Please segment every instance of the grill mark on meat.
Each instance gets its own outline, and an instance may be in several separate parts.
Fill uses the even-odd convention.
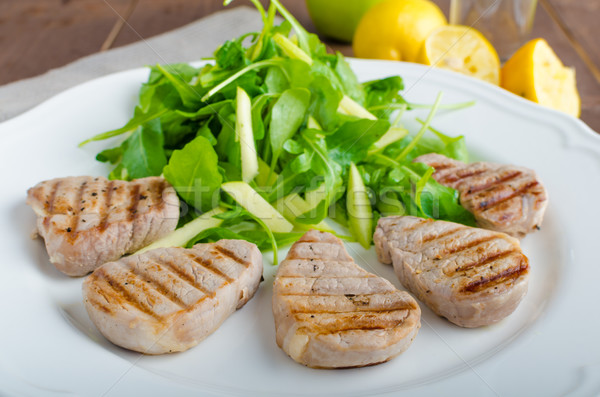
[[[305,294],[299,293],[279,293],[280,296],[295,297],[295,296],[300,297],[309,297],[313,296],[318,297],[333,297],[340,296],[340,292],[334,292],[327,294],[310,292]],[[378,294],[360,294],[360,296],[363,296],[376,295]],[[359,295],[356,295],[352,294],[352,295],[357,296]]]
[[[323,312],[303,313],[294,314],[295,319],[300,322],[308,322],[311,326],[300,327],[307,330],[311,329],[317,331],[317,335],[322,335],[341,332],[351,330],[375,330],[392,328],[403,322],[408,315],[408,310],[390,310],[384,310],[377,312],[349,312],[337,313],[333,316]]]
[[[292,311],[293,314],[332,314],[355,313],[381,313],[398,311],[409,310],[414,310],[414,307],[406,306],[407,307],[389,308],[373,308],[365,307],[365,309],[359,308],[355,310],[348,311],[344,311],[340,309],[323,310],[315,311],[293,310]]]
[[[158,184],[158,189],[155,196],[154,194],[153,197],[160,197],[160,202],[158,205],[160,209],[164,208],[166,205],[166,200],[165,202],[163,195],[162,197],[162,193],[165,189],[167,185],[167,181],[165,180],[160,180]]]
[[[361,276],[354,275],[346,276],[326,275],[284,275],[277,277],[280,279],[287,279],[285,278],[294,279],[318,279],[316,278],[323,279],[342,279],[371,278],[375,278],[378,276],[372,275],[359,275]]]
[[[186,253],[189,259],[190,259],[195,263],[201,266],[210,272],[218,276],[224,280],[224,284],[230,283],[234,281],[233,279],[219,269],[213,265],[212,260],[207,260],[192,253]]]
[[[201,285],[197,283],[195,279],[191,277],[176,266],[174,262],[170,261],[163,261],[162,264],[166,266],[171,272],[175,274],[181,279],[207,296],[211,298],[215,297],[216,291],[211,291],[205,288]]]
[[[362,337],[367,338],[372,335],[373,331],[377,331],[380,329],[347,329],[338,332],[340,339],[344,339],[348,334],[352,335],[359,334],[364,334]],[[384,360],[367,364],[361,367],[366,367],[376,365],[381,363],[388,362],[395,357],[389,357]],[[336,367],[337,369],[352,368],[356,368],[356,366],[352,367],[352,366],[343,367],[345,366]],[[331,335],[328,333],[321,334],[316,335],[318,336],[324,336]]]
[[[442,171],[434,173],[434,178],[439,182],[459,191],[461,204],[474,215],[478,225],[487,229],[504,232],[514,237],[520,238],[534,230],[536,225],[541,223],[548,200],[546,190],[533,170],[522,167],[483,162],[467,164],[450,159],[438,154],[427,154],[413,160],[434,166],[441,164],[455,164]],[[478,176],[456,181],[458,177],[449,176],[468,172],[476,169],[484,172]],[[528,187],[524,187],[528,183],[532,184]],[[495,209],[487,211],[490,207]]]
[[[518,189],[512,192],[511,194],[504,197],[498,198],[498,196],[491,195],[489,199],[479,203],[478,208],[483,211],[488,210],[498,205],[515,197],[520,195],[524,195],[527,191],[539,184],[539,182],[535,180],[530,182]]]
[[[390,305],[390,307],[376,307],[368,306],[372,303],[361,301],[351,301],[353,304],[353,310],[345,311],[337,307],[329,309],[320,309],[317,311],[313,310],[303,310],[293,306],[291,312],[294,314],[314,314],[318,313],[329,314],[333,314],[355,312],[365,313],[372,312],[376,313],[389,312],[401,310],[414,310],[415,307],[404,301],[396,302],[396,305]],[[303,295],[294,295],[298,297]],[[289,295],[281,295],[284,296],[291,296]],[[359,296],[365,296],[364,294]]]
[[[121,304],[125,303],[129,304],[144,313],[156,319],[156,320],[161,321],[162,317],[155,312],[145,301],[138,300],[136,296],[132,294],[120,285],[118,280],[113,279],[109,274],[102,270],[97,272],[96,276],[104,280],[114,293],[112,294],[112,298],[116,301],[120,302]],[[109,292],[105,290],[104,292]]]
[[[67,233],[68,237],[71,242],[75,241],[79,232],[78,227],[80,216],[80,211],[77,210],[78,206],[81,201],[85,191],[87,184],[82,183],[79,187],[74,203],[72,205],[73,208],[70,225],[67,229]]]
[[[105,190],[104,195],[105,201],[105,205],[99,208],[100,212],[99,216],[100,220],[99,225],[99,230],[103,231],[107,228],[109,215],[109,211],[112,201],[113,190],[114,180],[110,180]]]
[[[403,234],[403,226],[412,224],[414,218],[380,218],[374,240],[380,256],[382,250],[389,250],[386,255],[392,256],[394,269],[401,282],[439,315],[460,326],[472,328],[492,324],[511,314],[526,293],[528,274],[527,258],[521,251],[518,241],[503,234],[467,227],[462,231],[442,241],[438,240],[424,247],[419,247],[420,230],[416,230],[412,235],[407,236]],[[443,221],[437,221],[430,230],[437,229],[441,235],[453,225]],[[388,226],[394,222],[398,225],[394,228]],[[425,274],[428,269],[435,272]]]
[[[393,285],[384,279],[369,273],[357,265],[348,254],[342,242],[331,234],[311,230],[293,245],[286,258],[280,265],[273,287],[273,312],[275,320],[277,344],[294,360],[309,367],[322,368],[360,367],[386,361],[399,354],[407,348],[420,325],[420,310],[416,302],[406,293],[395,289]],[[420,225],[428,220],[418,220]]]
[[[137,212],[137,207],[140,199],[139,194],[140,187],[139,184],[135,184],[129,193],[129,201],[130,203],[127,209],[127,213],[128,221],[132,223],[132,234],[133,236],[137,234],[136,227],[136,222],[134,222],[135,215]]]
[[[163,178],[149,177],[129,182],[121,181],[110,181],[103,177],[75,176],[41,182],[27,190],[27,204],[31,206],[37,215],[37,231],[44,240],[51,262],[62,272],[71,276],[83,276],[104,263],[115,261],[125,254],[134,252],[163,236],[176,227],[178,209],[176,193]],[[132,202],[131,198],[137,198],[134,191],[130,198],[130,193],[134,188],[147,198],[143,205]],[[156,197],[152,197],[148,190],[149,185],[154,190],[164,185],[164,192],[156,192]],[[164,202],[163,209],[157,208]]]
[[[150,271],[144,271],[139,267],[137,267],[128,262],[121,261],[118,263],[132,275],[140,279],[143,284],[144,285],[153,289],[159,294],[164,296],[181,308],[186,308],[188,305],[183,301],[172,291],[172,287],[170,288],[162,283],[160,281],[149,276]],[[163,270],[157,262],[150,264],[156,267],[158,271]],[[127,282],[130,282],[128,277]]]
[[[506,258],[515,253],[515,250],[507,250],[494,253],[487,254],[486,256],[479,257],[474,261],[470,263],[460,266],[456,268],[452,269],[452,266],[448,266],[448,267],[444,269],[444,273],[450,276],[457,273],[465,271],[470,269],[479,267],[484,266],[492,262]]]
[[[244,259],[240,258],[231,251],[225,248],[215,244],[214,249],[223,255],[236,262],[243,265],[246,268],[250,266],[250,262]]]
[[[154,198],[158,198],[158,203],[154,203],[150,204],[146,203],[149,208],[152,204],[155,205],[158,210],[161,211],[166,207],[166,203],[163,196],[164,189],[166,188],[167,184],[166,180],[161,180],[151,185],[150,188],[154,187],[154,190],[150,189],[150,197]],[[153,219],[150,225],[146,230],[146,234],[144,237],[144,241],[150,233],[152,233],[153,227],[152,223],[156,220]],[[160,222],[164,222],[163,218]]]
[[[97,300],[92,298],[87,298],[87,301],[94,306],[105,313],[112,315],[114,314],[113,310],[111,308]]]
[[[317,337],[320,336],[324,336],[332,334],[341,334],[345,333],[358,332],[362,331],[367,332],[373,331],[390,329],[402,324],[403,321],[398,321],[388,325],[374,326],[371,327],[367,326],[351,328],[345,328],[334,330],[322,332],[316,332]]]
[[[108,340],[119,346],[145,354],[159,354],[183,351],[195,346],[216,330],[232,313],[241,308],[255,295],[263,271],[261,254],[256,245],[244,241],[221,240],[221,243],[241,257],[247,258],[252,263],[247,270],[223,257],[217,259],[213,257],[214,265],[227,271],[231,267],[240,270],[232,284],[224,284],[222,279],[187,258],[185,251],[191,251],[207,259],[213,244],[198,244],[191,248],[161,248],[106,263],[96,270],[83,282],[82,289],[85,307],[91,320]],[[148,191],[142,187],[141,192],[144,196]],[[122,210],[130,203],[125,201]]]
[[[443,170],[456,167],[454,166],[456,165],[449,163],[430,163],[426,165],[428,165],[434,168],[436,172]]]
[[[476,187],[472,187],[467,190],[467,194],[473,194],[485,190],[489,189],[497,185],[503,184],[512,180],[522,175],[522,171],[513,171],[503,177],[499,177],[489,182]]]
[[[47,209],[48,215],[54,215],[54,208],[55,204],[56,194],[63,180],[59,180],[53,185],[47,202]]]
[[[409,232],[414,230],[420,227],[425,224],[432,222],[433,220],[428,219],[424,219],[420,218],[419,221],[414,223],[407,227],[402,230],[405,232]]]
[[[465,229],[465,227],[459,227],[454,229],[450,229],[440,234],[435,234],[435,230],[434,233],[425,235],[421,240],[421,245],[424,245],[429,242],[436,240],[440,240]]]
[[[393,326],[389,325],[371,326],[372,327],[367,326],[350,328],[333,328],[329,331],[321,332],[317,332],[317,336],[329,335],[334,333],[339,334],[343,332],[362,331],[371,331],[388,329],[398,325],[402,323],[401,319],[400,321],[395,321]]]
[[[130,203],[127,209],[128,217],[128,221],[133,221],[134,217],[137,212],[137,208],[140,200],[139,190],[140,192],[140,186],[139,184],[135,184],[129,193],[129,201]]]
[[[308,236],[306,234],[302,236],[300,240],[297,241],[300,243],[318,243],[323,242],[323,241],[316,237]]]
[[[517,279],[520,276],[528,271],[529,267],[527,260],[522,260],[519,265],[509,268],[490,277],[481,276],[478,280],[473,281],[469,283],[461,289],[461,292],[468,293],[480,292],[508,281]]]
[[[486,169],[472,170],[466,169],[467,173],[461,174],[460,169],[455,173],[450,173],[438,179],[434,177],[439,183],[446,184],[454,183],[471,177],[479,175],[489,170]]]
[[[447,256],[461,252],[478,246],[497,238],[497,236],[491,235],[486,236],[482,237],[469,242],[466,244],[453,247],[445,249],[444,250],[437,259],[441,259],[443,256]]]
[[[407,299],[396,291],[383,292],[370,294],[351,294],[322,297],[314,296],[293,296],[284,300],[289,304],[291,313],[335,313],[360,311],[361,312],[395,310],[413,310],[418,308],[416,302]]]

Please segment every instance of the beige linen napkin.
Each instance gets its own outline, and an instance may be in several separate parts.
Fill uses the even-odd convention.
[[[47,99],[71,87],[103,75],[146,65],[194,61],[204,57],[211,56],[215,49],[226,40],[234,38],[244,33],[262,29],[262,22],[259,12],[247,7],[238,7],[233,9],[219,12],[180,28],[139,42],[100,53],[85,57],[65,66],[51,70],[42,75],[8,84],[0,88],[0,122],[12,118],[30,109]]]

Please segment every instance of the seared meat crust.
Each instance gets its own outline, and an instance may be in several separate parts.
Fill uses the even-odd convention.
[[[60,271],[70,276],[83,276],[104,263],[118,259],[125,254],[134,252],[174,230],[179,219],[179,200],[174,190],[164,178],[151,177],[130,181],[110,181],[102,177],[81,176],[60,178],[42,182],[28,190],[27,202],[38,216],[37,223],[37,231],[43,237],[50,260]]]
[[[496,323],[513,312],[527,292],[529,269],[528,259],[521,251],[519,241],[505,234],[443,221],[437,221],[408,216],[392,216],[379,219],[374,238],[377,255],[382,263],[393,264],[395,272],[404,286],[426,304],[437,314],[462,327],[477,327]]]
[[[420,327],[420,308],[414,299],[407,293],[396,289],[389,281],[365,271],[353,261],[338,238],[330,234],[311,230],[292,246],[285,260],[280,264],[274,284],[273,303],[277,345],[296,361],[313,368],[334,368],[367,366],[387,361],[406,350],[412,342]]]
[[[484,162],[465,164],[436,153],[432,153],[418,157],[413,161],[424,163],[436,169],[432,177],[441,184],[458,190],[460,194],[460,202],[466,209],[474,214],[479,226],[488,229],[502,232],[518,238],[524,237],[528,233],[539,229],[548,202],[547,193],[534,171],[526,168],[509,165],[502,165]]]
[[[94,271],[83,283],[84,304],[92,321],[104,336],[116,345],[146,354],[160,354],[187,350],[197,344],[217,329],[228,316],[241,307],[252,297],[258,288],[262,274],[262,256],[256,245],[240,240],[221,240],[216,243],[198,244],[191,249],[177,248],[162,248],[123,258],[118,261],[107,263]]]

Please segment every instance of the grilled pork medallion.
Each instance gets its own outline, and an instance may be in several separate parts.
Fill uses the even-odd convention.
[[[83,283],[84,304],[91,319],[103,335],[116,345],[147,354],[160,354],[187,350],[197,344],[217,329],[230,314],[241,307],[255,294],[262,276],[262,256],[256,245],[240,240],[221,240],[217,243],[199,244],[190,249],[176,248],[160,248],[104,264],[93,272]]]
[[[461,204],[469,211],[473,213],[479,226],[488,229],[503,232],[518,238],[524,237],[528,233],[538,229],[541,224],[547,204],[547,194],[545,189],[538,179],[534,171],[527,168],[483,162],[467,164],[451,159],[439,154],[432,153],[418,157],[413,161],[424,163],[435,168],[434,179],[443,185],[451,187],[459,191]]]
[[[405,351],[414,339],[420,326],[420,307],[408,293],[398,290],[388,281],[364,270],[354,263],[340,240],[331,234],[311,230],[292,246],[285,260],[280,264],[274,284],[273,303],[277,344],[294,360],[309,367],[323,368],[359,367],[385,362]]]
[[[454,223],[407,216],[401,217],[393,216],[379,219],[374,238],[376,250],[380,262],[388,264],[393,263],[395,272],[403,285],[425,303],[437,314],[462,327],[477,327],[496,323],[513,312],[527,292],[529,270],[528,259],[521,251],[519,241],[505,234],[466,226]]]
[[[125,254],[134,252],[174,230],[179,219],[179,200],[174,190],[165,179],[158,177],[151,177],[130,181],[110,181],[101,177],[80,176],[60,178],[39,183],[28,191],[27,203],[31,206],[37,215],[37,231],[43,237],[50,260],[58,270],[70,276],[83,276],[106,262],[118,259]]]

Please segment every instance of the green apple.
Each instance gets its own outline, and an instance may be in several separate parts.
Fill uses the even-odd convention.
[[[307,7],[313,22],[320,33],[326,36],[346,42],[351,42],[356,28],[361,18],[368,9],[383,0],[306,0]]]

